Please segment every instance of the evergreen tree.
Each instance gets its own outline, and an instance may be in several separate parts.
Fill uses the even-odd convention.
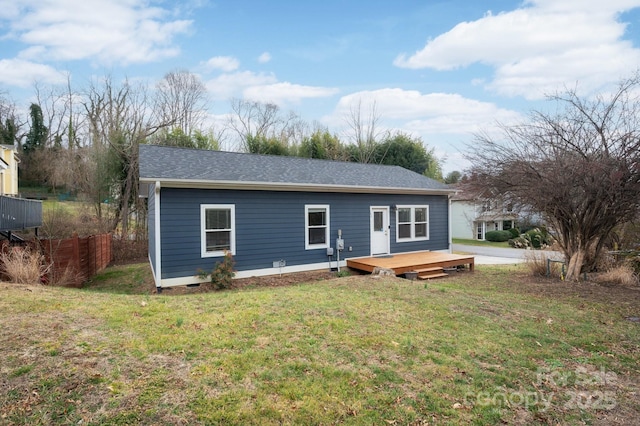
[[[27,134],[25,142],[23,146],[23,150],[27,155],[45,146],[48,133],[48,129],[44,124],[44,120],[42,110],[38,104],[32,103],[30,107],[31,128]]]

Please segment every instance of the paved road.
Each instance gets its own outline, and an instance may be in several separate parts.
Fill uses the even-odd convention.
[[[514,258],[519,259],[523,259],[526,252],[526,250],[510,248],[498,248],[483,246],[479,246],[456,244],[452,244],[452,250],[455,252],[461,252],[474,254],[495,257]]]
[[[477,246],[457,244],[452,244],[452,250],[454,253],[458,252],[469,253],[475,255],[475,263],[480,264],[506,264],[523,262],[526,254],[528,250],[509,248],[498,248],[483,246]],[[562,255],[558,252],[548,251],[549,258],[560,259]]]

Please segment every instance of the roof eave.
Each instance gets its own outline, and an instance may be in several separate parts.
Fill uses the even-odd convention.
[[[449,189],[439,189],[417,188],[361,186],[338,185],[306,184],[271,182],[218,181],[200,180],[175,180],[159,178],[144,177],[140,177],[140,183],[151,183],[160,182],[161,187],[205,189],[226,189],[249,190],[289,191],[310,192],[331,192],[354,193],[397,194],[445,195],[454,193],[456,191]]]

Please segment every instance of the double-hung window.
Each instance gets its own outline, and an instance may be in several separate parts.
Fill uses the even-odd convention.
[[[330,210],[329,205],[305,205],[305,249],[320,249],[329,247],[330,223]]]
[[[224,256],[225,252],[230,252],[235,256],[235,205],[229,204],[209,204],[205,205],[201,205],[201,257],[215,257]]]
[[[427,205],[418,205],[416,206],[398,206],[396,212],[396,242],[429,240],[429,210]]]

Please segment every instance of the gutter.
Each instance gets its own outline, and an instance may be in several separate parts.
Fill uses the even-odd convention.
[[[226,189],[249,190],[291,191],[308,192],[330,192],[353,193],[400,194],[441,195],[451,195],[457,191],[450,189],[439,189],[417,188],[363,186],[335,185],[316,184],[310,183],[306,184],[290,183],[247,181],[221,181],[199,180],[164,180],[160,178],[156,178],[140,177],[139,181],[143,183],[151,183],[162,182],[162,188],[184,188],[207,189]]]

